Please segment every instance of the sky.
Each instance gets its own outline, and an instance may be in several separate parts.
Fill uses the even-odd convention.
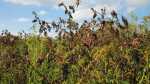
[[[7,29],[14,34],[17,34],[17,32],[25,31],[27,32],[31,32],[32,22],[33,18],[32,11],[36,11],[40,16],[43,19],[49,21],[55,20],[59,17],[63,17],[65,16],[64,13],[63,8],[59,8],[58,5],[61,1],[63,1],[67,4],[71,4],[75,1],[73,0],[0,0],[0,31],[4,30],[2,29]],[[94,8],[99,11],[102,8],[106,7],[106,9],[108,13],[112,11],[110,10],[116,10],[119,14],[120,15],[128,16],[129,14],[134,12],[139,18],[142,18],[144,16],[150,15],[150,0],[81,0],[80,6],[77,8],[75,13],[73,14],[74,18],[76,21],[80,21],[92,17],[92,12],[91,14],[90,8]]]

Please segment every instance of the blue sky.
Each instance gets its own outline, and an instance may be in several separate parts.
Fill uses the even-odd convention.
[[[32,26],[32,21],[33,17],[32,15],[32,11],[37,11],[40,16],[44,19],[48,20],[49,21],[57,19],[57,17],[61,16],[63,17],[64,15],[63,8],[58,8],[57,5],[59,2],[64,1],[68,4],[71,4],[75,1],[73,0],[0,0],[0,31],[4,29],[7,29],[14,34],[15,34],[20,31],[24,30],[29,32],[32,29],[30,29]],[[131,12],[133,11],[138,17],[142,18],[143,16],[150,15],[150,0],[81,0],[81,3],[79,7],[73,16],[75,17],[75,20],[79,21],[91,17],[91,12],[89,9],[92,7],[96,9],[96,10],[100,10],[101,8],[106,7],[108,12],[109,12],[114,9],[114,10],[118,11],[120,15],[124,15],[126,16]]]

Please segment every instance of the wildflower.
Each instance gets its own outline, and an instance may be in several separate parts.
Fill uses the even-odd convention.
[[[127,19],[123,16],[122,15],[122,20],[125,26],[128,27],[128,23]]]
[[[117,17],[117,14],[115,10],[114,9],[111,13],[112,17]]]
[[[69,70],[68,71],[69,67],[68,64],[63,64],[62,71],[63,69],[63,80],[66,80],[68,76]]]
[[[97,14],[95,9],[93,8],[91,8],[91,9],[93,13],[93,19],[96,18]]]
[[[132,47],[134,48],[138,48],[140,45],[140,39],[138,38],[134,38],[132,42]]]
[[[69,10],[70,8],[74,14],[75,13],[75,9],[74,6],[69,6]]]
[[[63,2],[58,5],[59,7],[63,6],[65,9],[65,13],[66,15],[69,11],[67,8],[67,7]]]
[[[76,2],[77,8],[79,6],[80,2],[80,0],[76,0]]]

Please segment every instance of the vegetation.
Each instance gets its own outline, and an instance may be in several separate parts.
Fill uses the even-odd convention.
[[[59,21],[54,21],[50,23],[41,19],[36,12],[33,12],[35,18],[32,23],[40,27],[39,31],[39,35],[35,34],[36,33],[29,34],[22,32],[17,36],[12,35],[11,33],[6,30],[1,33],[0,38],[0,84],[150,84],[150,33],[149,29],[150,21],[145,17],[144,23],[139,25],[135,23],[130,22],[124,17],[120,18],[114,10],[111,13],[112,18],[106,19],[107,16],[105,8],[101,9],[100,13],[93,8],[90,9],[93,13],[93,17],[90,21],[86,20],[81,24],[78,23],[73,20],[72,13],[74,13],[75,9],[80,4],[77,2],[76,6],[67,6],[62,3],[59,4],[60,7],[63,6],[65,7],[65,13],[68,17],[67,19],[59,18]],[[52,31],[50,30],[56,30],[56,33],[58,33],[58,36],[54,38],[49,37],[47,33]]]

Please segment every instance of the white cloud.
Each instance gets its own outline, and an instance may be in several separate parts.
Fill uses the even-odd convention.
[[[150,4],[149,2],[150,2],[149,0],[82,0],[80,5],[76,12],[73,16],[75,17],[75,20],[84,19],[89,18],[87,17],[92,17],[91,11],[89,9],[93,7],[94,8],[99,11],[101,10],[99,9],[106,7],[107,14],[111,14],[109,13],[113,10],[124,12],[121,14],[128,13],[129,13],[140,7],[142,7],[142,6]]]
[[[130,13],[136,9],[136,7],[131,7],[133,6],[127,8],[127,13]]]
[[[115,0],[107,0],[109,2],[106,2],[106,0],[95,0],[96,1],[90,0],[84,0],[86,1],[82,1],[81,5],[79,7],[76,11],[75,14],[72,15],[76,18],[73,18],[78,21],[82,19],[82,20],[86,19],[91,18],[93,14],[91,10],[89,9],[93,8],[100,12],[101,10],[101,9],[105,7],[106,8],[106,12],[109,13],[113,10],[120,10],[118,8],[119,2],[116,3],[112,2]]]
[[[31,21],[31,19],[23,17],[19,18],[16,20],[19,22],[27,22]]]
[[[142,6],[148,4],[149,0],[127,0],[127,4],[130,6]]]
[[[40,10],[38,14],[42,16],[44,16],[48,14],[47,11],[44,10]]]
[[[117,2],[121,2],[121,1],[123,2],[119,4],[127,4],[129,6],[139,6],[144,5],[149,3],[149,0],[81,0],[81,3],[84,3],[84,5],[90,5],[88,4],[92,5],[96,5],[100,4],[98,5],[103,4],[112,5],[113,4],[114,5],[119,3]],[[49,5],[53,5],[53,7],[55,3],[55,6],[58,2],[59,3],[63,1],[67,4],[73,4],[75,0],[5,0],[3,1],[8,2],[13,4],[26,5],[45,5],[45,4]]]
[[[150,2],[149,0],[81,0],[80,6],[79,7],[73,15],[77,21],[77,19],[80,19],[87,18],[91,16],[92,15],[90,9],[91,8],[93,7],[94,8],[100,11],[101,8],[106,7],[108,12],[109,12],[114,9],[118,11],[123,10],[123,12],[127,12],[128,13],[132,11],[133,11],[139,7],[146,5]],[[63,1],[67,4],[67,5],[72,4],[74,3],[72,2],[76,0],[5,0],[5,1],[13,4],[26,5],[34,5],[39,6],[43,5],[52,6],[49,8],[53,8],[57,10],[61,10],[61,8],[58,8],[57,4]],[[38,13],[41,15],[46,15],[47,13],[47,12],[43,10]]]
[[[78,20],[76,21],[83,19],[81,20],[91,18],[93,14],[91,10],[89,9],[92,7],[88,7],[86,8],[82,8],[76,11],[73,15],[75,20]],[[99,11],[103,8],[105,7],[106,9],[107,14],[111,14],[109,13],[113,10],[117,10],[117,8],[116,7],[112,5],[113,6],[103,5],[95,5],[93,8],[98,11]]]
[[[93,15],[89,12],[91,11],[87,9],[79,9],[81,10],[77,10],[76,13],[73,14],[74,19],[77,20],[86,19],[90,17],[91,16]]]
[[[127,7],[127,12],[129,13],[137,9],[138,8],[149,4],[150,2],[149,0],[126,0],[127,4],[126,3]]]
[[[47,4],[49,4],[54,5],[52,4],[56,3],[56,0],[3,0],[6,2],[12,3],[12,4],[25,5],[34,5],[39,6]]]

